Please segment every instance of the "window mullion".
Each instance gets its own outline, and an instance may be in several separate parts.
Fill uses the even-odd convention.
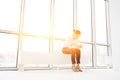
[[[73,0],[73,29],[77,29],[77,0]]]
[[[92,32],[92,43],[93,41],[92,47],[93,45],[92,50],[92,62],[93,68],[96,68],[97,66],[97,60],[96,47],[96,35],[95,22],[95,0],[91,0],[91,22],[92,30],[91,28]]]
[[[54,12],[55,4],[55,0],[51,0],[50,9],[50,27],[49,40],[49,52],[52,53],[53,51],[53,46],[54,34]]]
[[[21,5],[20,18],[19,29],[18,42],[17,56],[17,66],[19,69],[20,63],[21,54],[22,48],[22,39],[23,31],[24,19],[25,5],[25,0],[21,0]]]
[[[111,52],[111,35],[110,35],[111,33],[110,33],[110,11],[109,11],[109,0],[105,0],[105,9],[106,11],[105,12],[106,12],[106,27],[107,29],[106,29],[106,32],[107,32],[107,45],[109,46],[107,48],[109,59],[111,59],[111,56],[112,56],[112,52]],[[111,62],[110,63],[108,63],[108,67],[110,68],[110,67],[112,67],[112,65]],[[110,60],[111,61],[111,60]]]

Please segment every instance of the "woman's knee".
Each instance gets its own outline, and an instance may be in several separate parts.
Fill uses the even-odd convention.
[[[79,54],[81,53],[80,49],[76,49],[76,53]]]

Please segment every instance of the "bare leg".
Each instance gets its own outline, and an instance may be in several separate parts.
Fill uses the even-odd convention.
[[[76,51],[76,57],[77,63],[76,68],[78,72],[82,72],[81,67],[80,69],[80,64],[81,52],[78,48]]]

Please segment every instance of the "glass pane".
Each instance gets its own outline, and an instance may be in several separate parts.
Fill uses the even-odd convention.
[[[36,52],[38,52],[42,53],[47,52],[48,54],[49,50],[49,43],[48,39],[44,39],[31,37],[24,36],[23,38],[22,47],[22,51]]]
[[[53,52],[56,53],[61,53],[62,55],[62,48],[63,46],[65,41],[58,40],[54,40]]]
[[[95,0],[95,13],[96,17],[95,15],[96,23],[96,42],[99,43],[107,43],[106,36],[107,38],[106,33],[106,23],[105,10],[105,1],[103,0]]]
[[[16,63],[17,53],[18,39],[18,36],[9,34],[6,34],[0,33],[0,67],[16,67]]]
[[[92,66],[92,46],[88,44],[83,44],[83,48],[81,50],[81,66]],[[64,41],[56,40],[54,40],[54,47],[53,52],[56,53],[61,53],[62,54],[61,50],[64,44]],[[65,66],[65,65],[64,64],[64,66]]]
[[[77,27],[81,32],[82,33],[81,36],[81,41],[91,41],[91,9],[90,0],[77,0]]]
[[[81,50],[81,65],[84,66],[92,66],[92,45],[88,44],[83,44],[83,48]]]
[[[55,17],[54,22],[54,28],[55,26],[54,31],[54,35],[55,37],[59,37],[66,38],[66,36],[70,35],[72,33],[73,29],[73,0],[69,0],[69,3],[68,0],[55,0],[55,14],[54,19]]]
[[[48,36],[49,35],[49,31],[50,19],[50,0],[26,0],[25,13],[24,29],[24,32],[30,33],[43,35]]]
[[[55,58],[56,59],[55,61],[58,61],[58,64],[54,64],[53,67],[70,67],[72,64],[71,64],[71,60],[69,60],[70,59],[70,55],[64,55],[64,57],[62,56],[62,57],[60,57],[59,59],[58,58]],[[55,53],[55,54],[64,54],[62,53],[62,47],[63,47],[65,41],[61,41],[61,40],[54,40],[54,46],[53,46],[53,55]],[[61,55],[58,55],[61,56]],[[65,58],[64,57],[65,57]],[[67,58],[67,59],[66,59]],[[64,59],[64,60],[63,59]],[[67,64],[66,64],[67,63]]]
[[[101,46],[97,45],[96,47],[97,53],[97,66],[106,66],[108,62],[106,61],[108,61],[108,57],[107,54],[108,54],[107,50],[107,46]]]
[[[0,29],[11,30],[18,31],[19,27],[20,12],[21,2],[21,0],[0,0]]]

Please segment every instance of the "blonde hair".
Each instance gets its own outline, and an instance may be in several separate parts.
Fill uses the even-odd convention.
[[[80,30],[73,30],[73,33],[76,34],[81,34]]]

